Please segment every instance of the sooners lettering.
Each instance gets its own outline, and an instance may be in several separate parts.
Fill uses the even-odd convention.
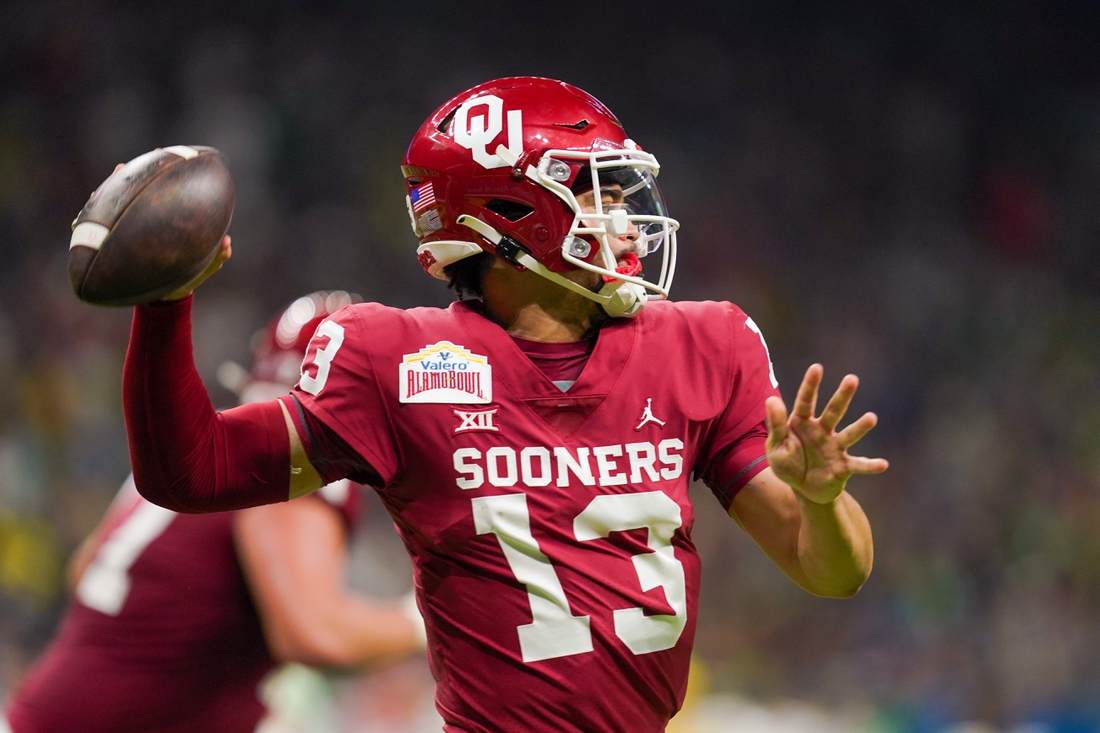
[[[451,371],[427,371],[421,372],[411,370],[407,371],[407,395],[411,397],[425,391],[439,389],[454,389],[468,394],[479,399],[485,399],[482,389],[480,372]]]
[[[672,481],[683,474],[683,442],[675,437],[656,444],[646,442],[577,448],[575,452],[561,446],[551,448],[539,446],[518,449],[508,446],[495,446],[485,453],[478,449],[470,447],[457,449],[453,455],[453,465],[456,472],[456,486],[464,490],[479,488],[488,481],[489,485],[500,487],[514,486],[517,482],[528,488],[547,486],[553,481],[557,486],[569,486],[571,479],[587,485],[613,486],[662,479]],[[494,410],[481,413],[490,415],[489,420]]]

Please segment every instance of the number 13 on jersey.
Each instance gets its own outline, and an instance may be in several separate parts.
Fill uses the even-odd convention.
[[[577,540],[585,542],[605,539],[614,531],[648,529],[648,545],[652,552],[633,555],[632,561],[643,592],[661,587],[675,614],[646,616],[640,606],[615,610],[613,614],[616,636],[636,655],[672,648],[680,638],[687,621],[686,583],[683,566],[675,556],[671,538],[682,523],[680,507],[662,491],[596,496],[573,521],[573,533]],[[522,493],[472,498],[475,527],[478,534],[494,534],[516,579],[526,587],[533,622],[517,627],[523,660],[527,663],[594,651],[589,616],[574,616],[554,567],[531,533],[526,494]]]

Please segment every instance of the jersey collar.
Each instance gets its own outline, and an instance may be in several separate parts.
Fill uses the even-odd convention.
[[[462,327],[469,342],[468,348],[474,351],[484,350],[492,365],[494,377],[494,389],[505,389],[521,400],[600,396],[609,394],[622,374],[633,349],[640,318],[614,318],[601,328],[594,349],[576,382],[565,394],[533,364],[503,328],[481,314],[478,301],[461,301],[451,304],[450,309]]]

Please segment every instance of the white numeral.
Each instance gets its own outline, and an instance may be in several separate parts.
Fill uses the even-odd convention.
[[[573,616],[559,579],[552,565],[531,534],[526,494],[497,495],[472,499],[475,528],[478,534],[494,533],[516,579],[526,586],[532,614],[532,623],[518,627],[521,652],[525,663],[589,652],[593,650],[589,616]]]
[[[672,648],[680,638],[687,620],[686,582],[683,566],[675,556],[671,541],[675,532],[682,524],[680,506],[663,492],[655,491],[645,493],[597,496],[574,521],[574,534],[581,541],[607,538],[611,532],[648,528],[648,546],[653,552],[634,555],[632,560],[643,591],[661,587],[675,614],[646,616],[640,607],[614,610],[615,633],[633,653],[638,655]]]
[[[121,523],[101,545],[94,559],[83,573],[77,586],[76,595],[84,605],[107,615],[116,616],[121,612],[131,589],[130,569],[149,544],[163,533],[176,517],[176,513],[142,500],[134,512]]]
[[[672,648],[679,640],[687,621],[686,583],[682,564],[675,556],[671,539],[682,524],[680,507],[662,491],[598,496],[573,521],[574,534],[580,542],[607,538],[611,532],[648,528],[647,544],[653,552],[635,555],[632,559],[643,592],[661,587],[675,614],[646,616],[640,606],[613,611],[616,634],[635,655]],[[589,617],[573,615],[556,571],[533,537],[525,493],[472,498],[475,527],[478,534],[494,533],[516,579],[526,585],[533,623],[518,626],[521,654],[526,663],[593,651]]]
[[[299,385],[305,391],[316,396],[323,390],[329,376],[331,364],[344,340],[345,331],[342,326],[332,321],[323,321],[316,330],[314,338],[321,336],[328,337],[329,343],[323,348],[318,348],[314,355],[313,362],[317,369],[316,376],[311,376],[306,373],[306,365],[303,363]]]

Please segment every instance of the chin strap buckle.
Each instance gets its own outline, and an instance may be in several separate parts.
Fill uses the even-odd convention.
[[[600,294],[606,296],[607,300],[602,301],[601,306],[610,318],[635,316],[645,305],[648,299],[648,293],[644,287],[636,284],[623,281],[610,281],[600,290]]]
[[[526,269],[520,264],[519,260],[520,256],[529,254],[522,245],[512,238],[506,235],[501,235],[500,239],[495,245],[495,252],[503,259],[514,266],[521,269]]]

